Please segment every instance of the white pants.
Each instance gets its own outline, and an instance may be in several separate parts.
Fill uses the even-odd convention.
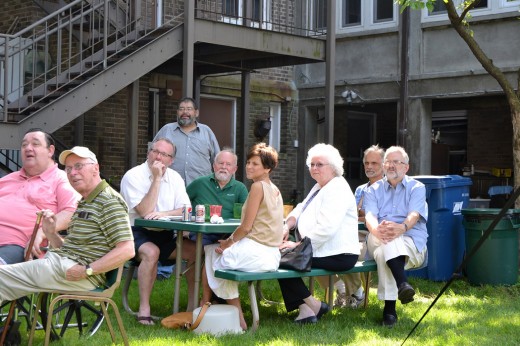
[[[4,301],[17,299],[32,293],[47,292],[56,290],[75,291],[89,291],[96,288],[91,282],[85,279],[78,281],[67,281],[65,277],[66,270],[78,263],[49,251],[44,258],[10,265],[6,265],[0,266],[0,304]]]
[[[213,292],[219,297],[223,299],[233,299],[239,297],[238,288],[238,282],[234,281],[217,278],[214,275],[214,271],[220,269],[238,270],[248,272],[267,272],[277,270],[280,262],[280,252],[278,247],[272,247],[261,244],[248,238],[244,238],[228,248],[221,254],[216,253],[215,250],[220,244],[208,245],[204,247],[205,253],[205,267],[209,285]]]
[[[420,267],[424,262],[427,249],[426,246],[422,253],[418,251],[412,239],[407,236],[401,236],[386,244],[381,243],[378,238],[370,234],[367,242],[369,256],[375,260],[377,264],[378,280],[378,298],[381,300],[397,300],[398,296],[398,288],[394,277],[386,262],[391,259],[401,256],[406,256],[404,270]]]

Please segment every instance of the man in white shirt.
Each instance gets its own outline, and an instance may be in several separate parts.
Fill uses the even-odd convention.
[[[186,192],[184,181],[178,173],[168,167],[173,163],[175,155],[175,145],[169,140],[165,138],[157,138],[150,144],[146,162],[129,170],[123,177],[121,184],[121,193],[128,205],[131,224],[134,225],[135,218],[156,219],[167,216],[181,216],[183,205],[190,205],[190,200]],[[158,260],[175,259],[176,255],[174,233],[169,230],[148,230],[142,227],[133,226],[136,255],[136,260],[140,262],[138,270],[138,280],[140,300],[139,310],[137,319],[142,324],[148,325],[153,324],[149,300],[156,277]],[[195,243],[187,239],[183,243],[182,256],[189,266],[195,262]],[[187,311],[191,311],[194,307],[190,305],[193,300],[194,284],[194,270],[188,270],[186,274],[189,302]]]

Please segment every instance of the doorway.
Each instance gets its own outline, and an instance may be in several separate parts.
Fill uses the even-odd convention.
[[[236,100],[234,99],[201,96],[200,103],[199,119],[200,123],[209,126],[214,133],[221,149],[225,147],[231,148],[232,150],[236,151],[236,135],[235,131],[236,127]]]
[[[376,114],[372,113],[355,111],[347,111],[346,116],[346,136],[344,145],[344,149],[342,153],[345,163],[345,176],[353,191],[359,185],[365,183],[367,179],[364,173],[363,160],[363,152],[369,147],[374,144],[376,129]]]

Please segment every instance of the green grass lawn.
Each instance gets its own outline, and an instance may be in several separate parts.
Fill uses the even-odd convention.
[[[154,326],[145,326],[138,324],[136,320],[121,308],[120,289],[114,298],[120,307],[130,344],[139,345],[278,345],[400,345],[442,288],[444,283],[413,278],[409,279],[417,292],[415,301],[404,306],[397,302],[398,324],[391,329],[380,326],[383,303],[376,299],[376,279],[373,280],[368,309],[342,309],[334,310],[322,318],[317,325],[297,326],[292,323],[296,313],[287,314],[283,305],[271,305],[260,303],[260,326],[256,333],[247,332],[241,335],[232,335],[216,337],[206,335],[198,336],[190,332],[179,330],[168,330],[161,327],[159,322]],[[520,285],[505,287],[479,286],[471,286],[464,279],[453,283],[426,317],[405,345],[518,345],[520,341]],[[173,287],[174,278],[156,282],[152,298],[152,310],[154,314],[166,316],[172,312]],[[68,330],[63,338],[52,345],[107,345],[112,343],[105,323],[100,330],[90,338],[79,338],[77,330],[73,328]],[[282,301],[277,281],[267,281],[262,284],[264,295],[275,301]],[[246,319],[251,324],[251,312],[245,283],[241,285],[241,297]],[[135,309],[138,303],[135,279],[131,288],[131,304]],[[36,344],[43,344],[43,331],[36,331]],[[22,344],[27,344],[27,336],[24,323],[22,327]],[[317,297],[323,297],[323,292],[319,287],[316,292]],[[181,297],[186,300],[184,281]],[[122,345],[122,338],[118,336],[118,343]]]

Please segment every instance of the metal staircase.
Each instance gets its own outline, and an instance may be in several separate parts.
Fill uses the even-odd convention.
[[[40,127],[51,133],[65,125],[151,71],[181,75],[184,25],[184,13],[176,11],[182,6],[172,6],[162,12],[158,19],[149,1],[131,0],[76,0],[66,3],[62,0],[57,3],[44,0],[35,0],[41,6],[55,11],[33,24],[12,35],[0,34],[0,113],[0,148],[18,148],[23,134],[28,128]],[[212,7],[205,8],[203,3],[196,8],[195,20],[197,49],[195,60],[198,75],[205,74],[324,61],[325,44],[322,38],[314,38],[324,33],[299,26],[289,26],[281,17],[275,21],[260,25],[244,20],[238,25]],[[266,46],[264,36],[267,29],[270,33],[270,44]],[[300,18],[299,22],[312,22]]]
[[[2,94],[0,101],[4,122],[0,128],[0,135],[10,135],[18,125],[29,121],[28,127],[41,127],[51,132],[63,126],[150,71],[182,51],[182,14],[172,18],[159,28],[153,27],[142,18],[123,14],[140,12],[130,6],[133,2],[124,2],[120,0],[75,0],[30,26],[13,35],[0,35],[2,50],[8,52],[3,60],[2,71],[8,71],[7,78],[2,75],[3,86],[0,90]],[[0,147],[10,147],[9,143],[0,140]],[[129,5],[123,13],[121,9],[123,4]],[[5,108],[6,98],[9,104]],[[144,13],[149,9],[143,7]]]

